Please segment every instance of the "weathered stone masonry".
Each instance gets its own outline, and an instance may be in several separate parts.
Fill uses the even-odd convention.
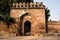
[[[26,24],[23,24],[27,21],[29,21],[31,24],[31,33],[30,31],[31,35],[35,36],[33,35],[38,35],[42,32],[41,27],[43,27],[44,29],[43,34],[45,32],[45,7],[42,2],[40,3],[38,2],[34,3],[36,2],[32,3],[33,2],[29,3],[13,3],[13,7],[11,7],[10,16],[14,18],[19,25],[18,30],[20,27],[21,32],[19,30],[19,32],[23,34],[20,35],[24,35],[25,33],[24,32],[25,26],[24,25]],[[26,16],[26,14],[27,14],[27,15]]]

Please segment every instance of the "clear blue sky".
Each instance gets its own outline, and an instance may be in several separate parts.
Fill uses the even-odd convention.
[[[49,10],[50,8],[50,15],[51,15],[49,19],[54,20],[60,20],[60,0],[33,0],[36,2],[43,2],[43,4],[47,7],[48,7]]]

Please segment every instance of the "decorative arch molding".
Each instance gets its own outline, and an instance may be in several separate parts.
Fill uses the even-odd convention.
[[[17,30],[17,34],[15,35],[19,36],[23,36],[22,28],[22,24],[24,17],[29,15],[30,14],[27,13],[23,14],[21,17],[20,15],[20,19],[19,28]]]

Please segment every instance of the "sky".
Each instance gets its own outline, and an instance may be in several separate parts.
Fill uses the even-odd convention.
[[[43,2],[43,3],[47,8],[48,6],[49,11],[50,9],[50,13],[51,17],[50,15],[49,20],[53,20],[56,21],[60,20],[60,0],[34,0],[34,2]]]

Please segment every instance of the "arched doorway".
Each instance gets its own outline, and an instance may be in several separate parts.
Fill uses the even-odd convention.
[[[25,34],[21,31],[24,31],[23,28],[22,24],[23,26],[23,20],[25,16],[29,15],[30,14],[26,13],[24,14],[20,17],[20,21],[19,26],[17,29],[16,37],[17,36],[23,36]]]
[[[31,33],[31,22],[29,21],[25,21],[24,26],[24,36],[29,36]]]

